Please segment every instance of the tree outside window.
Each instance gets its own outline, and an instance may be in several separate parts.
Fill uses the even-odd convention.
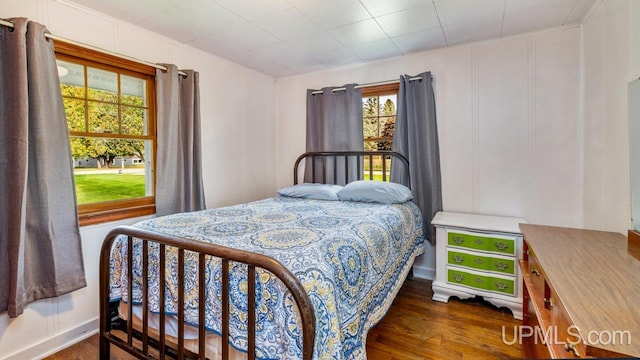
[[[376,86],[363,88],[363,96],[362,103],[363,117],[364,149],[373,151],[384,150],[391,150],[396,115],[396,111],[398,84],[392,84],[390,85]],[[373,176],[375,180],[381,180],[383,167],[381,158],[376,158],[373,163]],[[390,159],[386,158],[386,178],[388,181],[390,174]],[[370,179],[369,164],[365,163],[365,179]]]

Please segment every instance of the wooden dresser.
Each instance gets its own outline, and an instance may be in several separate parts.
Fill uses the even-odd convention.
[[[523,306],[524,315],[522,328],[517,332],[522,339],[526,358],[613,357],[640,357],[640,260],[636,259],[627,248],[627,238],[618,233],[523,224],[519,224],[524,237],[524,255],[520,262],[524,283]]]

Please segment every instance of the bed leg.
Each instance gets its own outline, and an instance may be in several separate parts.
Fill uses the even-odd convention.
[[[407,277],[408,279],[412,279],[414,277],[413,266],[410,269],[410,270]]]

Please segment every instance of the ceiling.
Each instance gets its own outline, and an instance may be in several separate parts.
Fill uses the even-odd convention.
[[[564,26],[579,23],[596,0],[72,0],[77,3],[155,32],[272,76],[279,77],[325,69],[348,64],[372,61],[472,42],[509,36],[551,27]]]

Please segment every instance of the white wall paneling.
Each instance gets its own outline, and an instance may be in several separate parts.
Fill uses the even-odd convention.
[[[477,184],[478,212],[485,214],[528,218],[528,180],[531,176],[528,172],[529,106],[530,94],[529,81],[528,44],[531,38],[526,37],[481,44],[478,51],[478,119],[477,146],[474,150],[477,154]]]
[[[637,34],[640,8],[636,1],[621,0],[617,1],[599,1],[583,25],[584,68],[584,225],[589,228],[624,232],[631,227],[628,108],[627,85],[630,80],[639,76],[639,64],[633,64],[630,60],[638,60]]]
[[[535,98],[531,107],[533,117],[530,126],[531,151],[530,156],[530,203],[529,222],[578,227],[582,224],[581,191],[582,186],[581,163],[582,144],[580,141],[582,129],[580,115],[581,60],[580,35],[579,28],[570,31],[541,33],[531,43],[534,50],[530,60],[534,62],[531,87]]]
[[[438,123],[439,141],[442,160],[441,164],[443,195],[443,203],[446,211],[470,213],[474,212],[474,171],[476,167],[474,161],[475,133],[477,129],[477,106],[476,102],[477,66],[477,49],[465,47],[444,51],[437,52],[429,56],[429,68],[434,76],[434,89],[438,119],[447,119]]]

